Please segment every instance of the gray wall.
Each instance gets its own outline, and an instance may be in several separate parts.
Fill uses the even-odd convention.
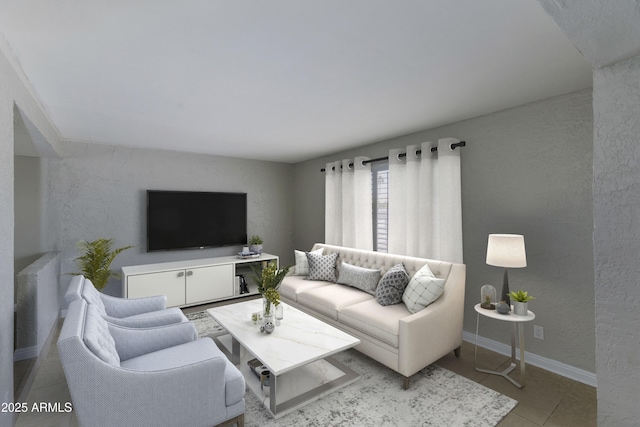
[[[291,263],[293,259],[293,213],[292,166],[287,164],[157,150],[150,150],[84,143],[62,142],[59,159],[51,159],[49,165],[50,196],[58,214],[51,216],[49,226],[63,255],[63,272],[75,271],[76,243],[80,240],[90,241],[100,237],[113,238],[115,247],[133,245],[137,247],[122,252],[111,266],[118,271],[121,266],[231,255],[242,249],[238,247],[146,253],[146,189],[242,192],[248,193],[248,235],[259,234],[264,238],[264,251],[282,256],[282,263]],[[120,281],[112,279],[104,292],[121,296]]]
[[[640,355],[638,338],[640,297],[639,277],[640,271],[640,56],[594,71],[594,105],[595,123],[594,160],[594,265],[596,273],[595,282],[598,394],[598,424],[609,426],[640,426],[640,409],[637,403],[640,392]]]
[[[473,306],[479,301],[480,287],[488,282],[500,290],[503,271],[485,264],[487,237],[489,233],[516,233],[525,235],[528,263],[527,268],[510,270],[510,284],[513,289],[524,288],[538,298],[529,305],[537,316],[534,323],[544,327],[545,337],[543,341],[534,339],[531,324],[525,328],[528,351],[591,372],[595,372],[595,352],[592,223],[593,219],[591,185],[592,178],[593,134],[592,100],[590,91],[581,91],[450,125],[417,133],[302,163],[295,166],[295,247],[309,249],[314,242],[324,240],[324,176],[319,170],[326,162],[361,155],[373,158],[387,155],[389,149],[441,138],[452,137],[467,141],[468,146],[462,149],[462,179],[464,258],[467,265],[467,279],[464,330],[475,333],[476,316]],[[509,344],[508,325],[484,322],[480,331],[481,336]]]

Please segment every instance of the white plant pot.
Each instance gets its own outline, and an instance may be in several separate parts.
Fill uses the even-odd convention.
[[[514,314],[516,315],[525,316],[528,314],[528,302],[521,302],[513,301],[514,310]]]

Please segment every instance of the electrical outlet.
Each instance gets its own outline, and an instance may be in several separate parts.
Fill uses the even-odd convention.
[[[535,325],[533,326],[534,334],[534,338],[541,339],[539,340],[544,340],[544,331],[542,326]]]

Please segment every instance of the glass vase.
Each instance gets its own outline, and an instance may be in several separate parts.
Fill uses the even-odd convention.
[[[263,297],[263,318],[265,318],[268,316],[273,316],[273,306],[271,302],[266,298]]]

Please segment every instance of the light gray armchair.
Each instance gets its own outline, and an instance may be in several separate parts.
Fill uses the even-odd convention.
[[[124,298],[118,298],[103,294],[96,289],[90,280],[81,275],[73,277],[64,297],[68,305],[75,300],[83,298],[88,303],[95,306],[103,317],[110,323],[128,327],[152,327],[184,322],[189,322],[182,311],[176,307],[166,308],[166,296],[162,295],[149,297],[128,299]]]
[[[209,338],[197,339],[197,333],[192,322],[153,328],[127,328],[107,323],[93,306],[80,299],[71,303],[58,340],[58,349],[77,418],[80,426],[143,426],[156,427],[229,425],[235,423],[240,427],[244,426],[244,402],[245,382],[243,376]]]

